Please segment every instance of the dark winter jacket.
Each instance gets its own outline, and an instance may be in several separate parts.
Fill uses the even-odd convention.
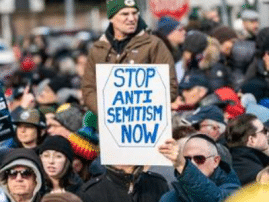
[[[17,165],[21,165],[29,167],[34,171],[36,178],[36,182],[37,182],[33,195],[32,199],[29,201],[34,202],[39,202],[44,193],[45,188],[44,177],[43,177],[45,172],[44,172],[41,161],[37,155],[34,151],[30,149],[21,148],[19,149],[15,149],[8,153],[5,157],[1,163],[0,170],[0,181],[1,187],[11,202],[13,202],[14,201],[9,193],[6,182],[5,177],[5,171]]]
[[[232,156],[233,166],[234,170],[236,171],[239,178],[243,186],[244,185],[252,182],[255,181],[255,180],[258,173],[260,171],[264,168],[269,165],[269,158],[267,155],[260,151],[256,149],[244,146],[240,146],[242,147],[232,147],[230,150]]]
[[[243,85],[242,86],[244,92],[248,92],[253,94],[256,98],[259,103],[259,100],[265,97],[269,97],[269,70],[266,70],[263,60],[259,58],[255,58],[248,68],[248,69],[245,76]]]
[[[160,202],[218,202],[224,199],[234,191],[239,188],[240,184],[239,180],[235,172],[231,169],[229,165],[223,162],[222,161],[213,174],[213,175],[208,178],[194,165],[188,159],[185,168],[182,174],[177,173],[179,172],[174,173],[176,174],[177,181],[173,183],[174,190],[167,193],[161,198]]]
[[[78,195],[79,195],[84,202],[156,202],[160,199],[163,194],[169,190],[168,186],[166,181],[161,175],[149,172],[146,173],[142,172],[139,176],[129,175],[131,174],[116,173],[108,169],[106,174],[100,176],[92,179],[83,185]]]

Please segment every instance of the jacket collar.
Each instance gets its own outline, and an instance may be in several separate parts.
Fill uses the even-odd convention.
[[[107,173],[106,175],[107,179],[113,182],[119,186],[122,187],[126,188],[127,190],[130,189],[130,185],[133,184],[133,185],[137,183],[139,181],[141,174],[143,170],[143,167],[139,166],[134,170],[133,174],[127,174],[123,171],[121,170],[117,170],[112,167],[107,167]]]

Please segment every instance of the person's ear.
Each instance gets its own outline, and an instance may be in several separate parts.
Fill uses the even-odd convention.
[[[214,168],[217,168],[219,165],[221,159],[222,158],[218,155],[214,157]]]
[[[255,140],[254,142],[254,137],[250,135],[247,140],[246,146],[251,147],[253,147]]]

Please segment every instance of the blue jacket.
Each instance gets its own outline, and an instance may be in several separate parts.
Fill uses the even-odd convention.
[[[175,174],[178,181],[172,183],[174,190],[168,192],[162,196],[160,202],[218,202],[224,199],[234,191],[240,187],[240,182],[234,170],[231,169],[229,165],[222,161],[210,178],[206,177],[196,166],[191,163],[191,161],[187,160],[185,168],[182,174],[179,174],[176,170]]]

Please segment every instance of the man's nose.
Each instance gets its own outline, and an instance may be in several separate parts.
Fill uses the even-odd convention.
[[[20,173],[18,173],[16,177],[16,180],[19,181],[23,180],[23,179]]]
[[[128,14],[128,18],[130,21],[134,21],[135,19],[135,15],[134,14],[130,14],[129,16]]]

